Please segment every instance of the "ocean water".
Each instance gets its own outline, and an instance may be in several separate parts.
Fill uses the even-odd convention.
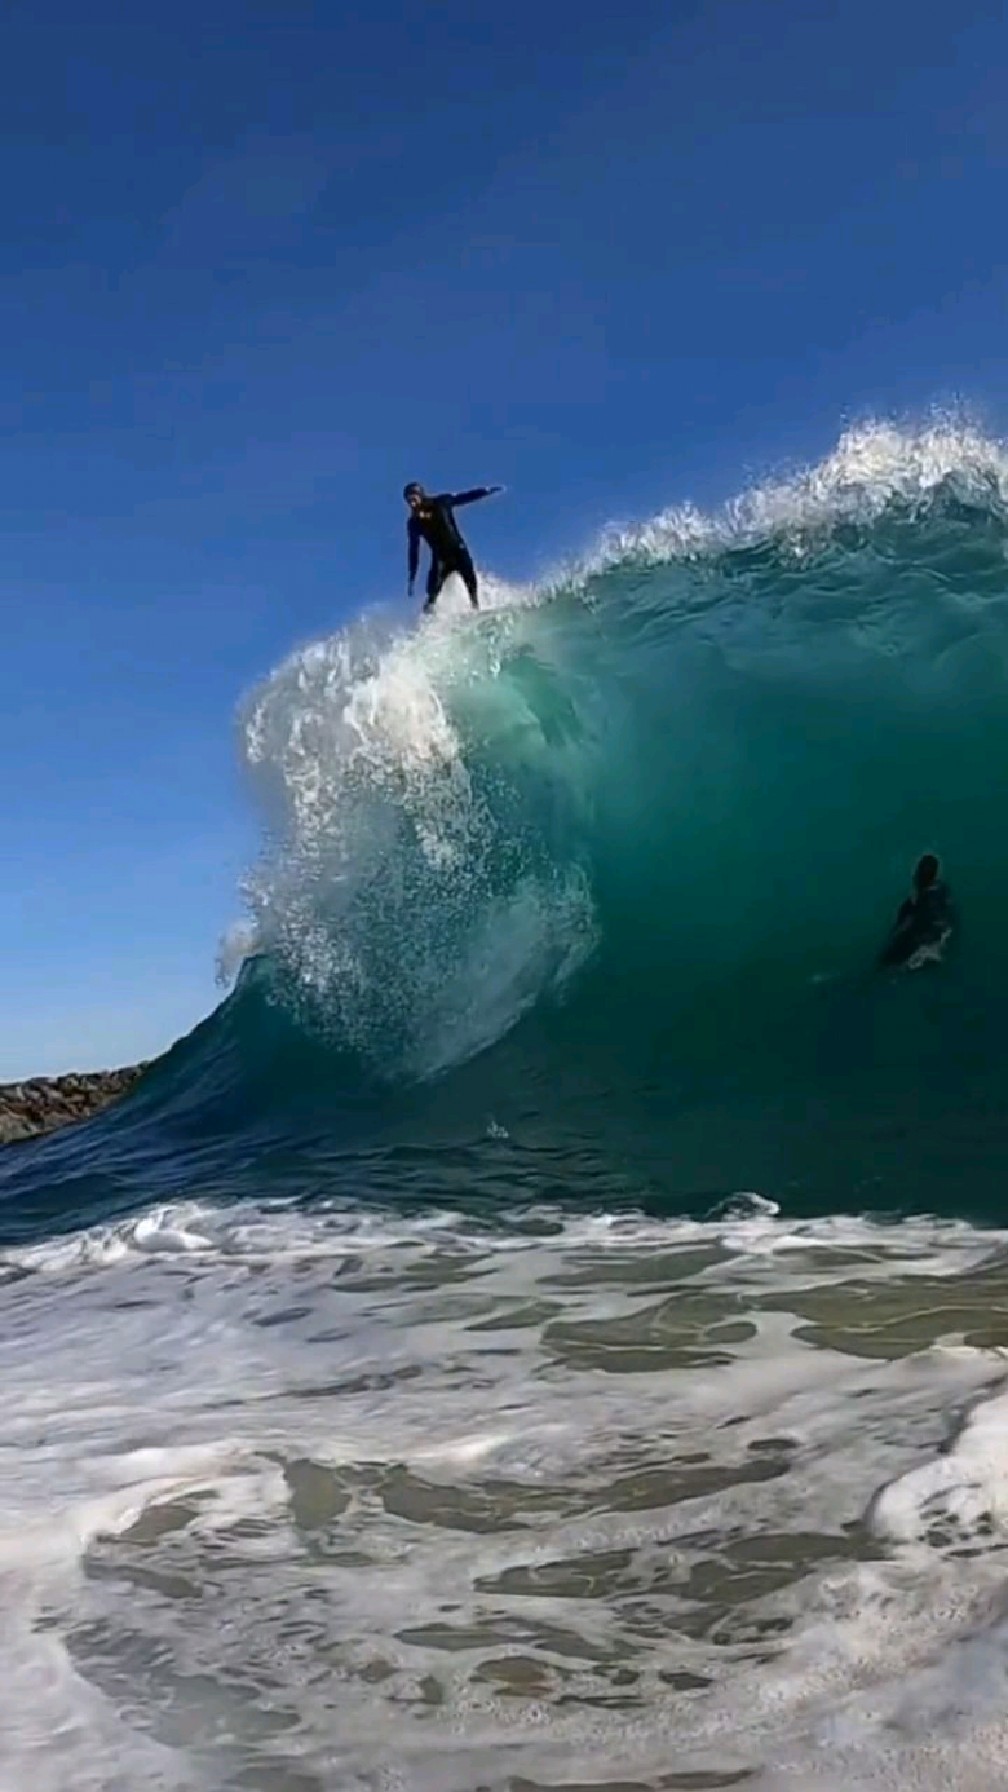
[[[750,491],[714,515],[674,508],[644,526],[610,531],[579,564],[522,591],[486,577],[480,618],[449,588],[438,617],[418,626],[375,613],[291,656],[242,704],[238,736],[263,839],[221,967],[234,985],[208,1020],[162,1058],[122,1106],[88,1125],[0,1155],[0,1601],[0,1792],[172,1788],[283,1792],[503,1789],[1008,1787],[1008,1172],[1004,786],[1008,770],[1008,450],[960,421],[863,426],[818,465]],[[945,963],[913,975],[876,975],[872,963],[919,852],[939,851],[965,923]]]

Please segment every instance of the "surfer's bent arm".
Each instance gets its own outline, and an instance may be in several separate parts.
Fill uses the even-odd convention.
[[[421,534],[419,526],[415,518],[410,517],[407,524],[408,542],[408,579],[409,591],[412,592],[418,570]]]
[[[445,501],[453,508],[470,504],[495,494],[501,490],[499,486],[473,488],[459,493],[445,495]]]

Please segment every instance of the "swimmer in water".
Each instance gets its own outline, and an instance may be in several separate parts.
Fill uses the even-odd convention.
[[[940,875],[940,862],[932,852],[922,856],[914,870],[911,893],[900,906],[890,934],[878,960],[880,967],[902,967],[916,969],[929,962],[939,962],[948,941],[956,927],[957,916],[948,887]]]
[[[474,609],[479,608],[477,578],[471,555],[455,520],[454,510],[495,494],[504,488],[497,486],[471,489],[460,493],[427,494],[418,482],[405,485],[403,495],[410,512],[407,525],[408,537],[408,591],[412,595],[418,567],[421,539],[429,546],[431,558],[426,587],[425,613],[431,611],[446,580],[454,573],[462,579]]]

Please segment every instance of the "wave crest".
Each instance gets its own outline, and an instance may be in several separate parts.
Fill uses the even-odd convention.
[[[632,561],[655,564],[789,537],[796,541],[842,524],[870,525],[893,506],[927,505],[939,492],[952,489],[965,501],[1003,511],[1008,501],[1008,448],[976,425],[955,417],[941,416],[913,428],[873,419],[844,430],[831,454],[784,477],[763,481],[732,497],[719,509],[708,513],[690,504],[673,505],[643,523],[608,526],[593,550],[554,583],[590,577]]]

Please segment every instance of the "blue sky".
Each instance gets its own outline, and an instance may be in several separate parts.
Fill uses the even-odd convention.
[[[864,3],[812,8],[785,0],[552,4],[374,0],[362,11],[317,0],[146,0],[143,6],[16,0],[4,12],[0,151],[0,517],[3,529],[0,730],[7,850],[0,895],[0,1076],[126,1060],[164,1045],[212,1004],[215,940],[239,909],[235,888],[256,832],[236,771],[232,715],[241,693],[287,651],[369,601],[405,598],[402,483],[507,482],[510,495],[472,525],[478,558],[501,573],[524,577],[590,538],[601,523],[688,497],[708,501],[784,460],[825,451],[852,414],[919,409],[961,394],[997,425],[1003,414],[1008,266],[1003,250],[1008,24],[1000,4]]]

